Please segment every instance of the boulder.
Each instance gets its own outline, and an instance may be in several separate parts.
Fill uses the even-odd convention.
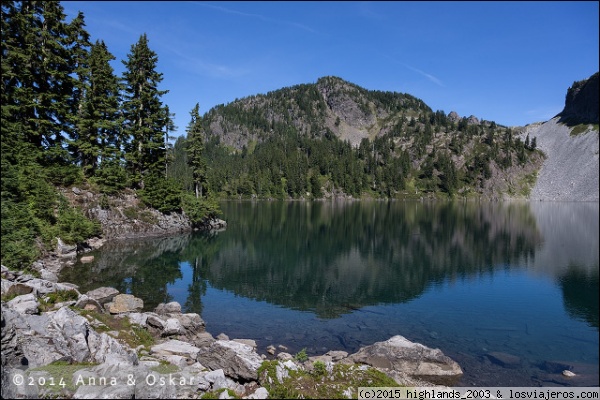
[[[398,371],[402,371],[411,376],[429,381],[435,384],[452,385],[457,382],[463,373],[459,365],[450,358],[444,355],[441,350],[430,348],[421,344],[412,342],[400,335],[397,335],[383,342],[379,342],[361,349],[347,358],[351,362],[366,364],[374,367]]]
[[[7,281],[9,280],[1,280],[1,292],[2,296],[11,297],[15,296],[19,296],[29,294],[33,291],[33,287],[22,283]]]
[[[86,295],[93,299],[98,301],[99,303],[103,305],[113,300],[114,297],[119,294],[118,290],[111,287],[101,287],[87,292]]]
[[[94,256],[84,256],[80,258],[80,262],[83,263],[89,263],[93,262],[94,258]]]
[[[7,305],[10,308],[21,314],[37,314],[39,310],[39,304],[36,297],[32,292],[28,294],[22,295],[16,297],[8,302]]]
[[[196,359],[203,365],[211,369],[217,369],[222,368],[225,374],[233,379],[240,380],[258,380],[258,375],[257,371],[263,360],[255,351],[251,346],[234,341],[229,341],[217,340],[209,346],[200,349]]]
[[[68,245],[63,242],[60,238],[56,238],[57,240],[56,252],[59,256],[60,257],[75,257],[76,255],[77,246],[75,245]]]
[[[177,313],[181,313],[182,309],[181,310],[181,305],[177,302],[172,302],[166,303],[161,303],[155,308],[154,312],[157,314],[161,315]]]
[[[96,300],[91,298],[83,293],[78,299],[74,305],[77,308],[99,312],[102,312],[103,309],[101,304]]]
[[[180,333],[182,329],[182,327],[178,319],[172,318],[168,318],[170,319],[167,319],[164,325],[162,336],[169,336],[176,335]]]
[[[118,294],[113,298],[113,302],[108,306],[108,311],[112,314],[116,314],[132,312],[137,312],[142,311],[143,307],[143,300],[136,297],[132,295],[126,294]]]

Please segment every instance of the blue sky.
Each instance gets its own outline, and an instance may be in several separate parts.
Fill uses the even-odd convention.
[[[82,10],[92,40],[102,39],[116,59],[112,64],[118,76],[123,70],[122,62],[142,34],[147,33],[150,48],[158,54],[158,71],[165,75],[160,89],[170,90],[162,99],[176,115],[177,136],[183,135],[190,118],[189,111],[199,102],[202,115],[216,105],[298,84],[313,83],[323,76],[334,75],[367,89],[407,93],[421,99],[434,110],[455,111],[462,116],[472,115],[508,126],[520,126],[549,119],[562,110],[567,89],[573,82],[587,78],[599,70],[599,2],[353,2],[291,2],[89,1],[62,1],[68,21]]]

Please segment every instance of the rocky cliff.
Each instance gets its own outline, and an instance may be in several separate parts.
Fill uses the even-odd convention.
[[[574,82],[567,92],[565,102],[565,106],[562,112],[558,114],[559,122],[564,123],[570,126],[581,124],[599,124],[599,73],[597,72],[588,79]]]
[[[545,153],[546,158],[538,173],[538,178],[530,196],[530,200],[557,201],[599,201],[599,140],[598,117],[598,93],[599,89],[598,72],[586,80],[575,82],[572,87],[568,89],[564,108],[562,112],[547,122],[528,125],[522,131],[522,138],[528,136],[537,138],[537,147]]]

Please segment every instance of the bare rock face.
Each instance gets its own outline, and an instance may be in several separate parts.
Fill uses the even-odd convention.
[[[201,348],[196,358],[198,362],[207,367],[213,369],[217,369],[222,368],[225,374],[233,379],[237,380],[256,381],[258,378],[258,370],[263,360],[255,351],[251,346],[234,341],[215,340],[209,347]]]
[[[374,367],[397,371],[401,371],[414,378],[423,379],[436,384],[451,385],[457,381],[463,374],[462,370],[458,364],[450,358],[444,355],[440,349],[432,349],[421,344],[412,342],[402,336],[398,335],[383,342],[378,342],[370,346],[362,348],[356,353],[352,354],[348,358],[351,362],[366,364]]]
[[[560,118],[559,122],[564,122],[570,125],[575,125],[579,123],[597,124],[599,121],[599,73],[597,72],[588,79],[576,82],[569,88],[566,95],[564,110],[559,114]]]

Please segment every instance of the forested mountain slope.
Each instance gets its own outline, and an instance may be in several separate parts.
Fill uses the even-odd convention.
[[[488,198],[521,197],[527,196],[542,158],[542,153],[535,151],[535,138],[518,139],[511,128],[499,125],[492,121],[481,121],[474,116],[461,117],[454,112],[433,111],[423,101],[408,94],[368,90],[338,78],[329,76],[321,78],[315,84],[303,84],[241,99],[210,109],[198,123],[203,131],[202,140],[206,141],[204,152],[207,161],[206,184],[208,190],[226,197],[295,198],[317,198],[334,196],[371,197],[392,197],[482,196]],[[174,149],[173,176],[189,176],[184,160],[185,139],[180,139]]]

